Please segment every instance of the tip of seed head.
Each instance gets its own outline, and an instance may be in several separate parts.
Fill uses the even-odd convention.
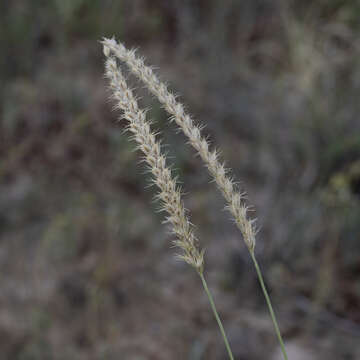
[[[116,41],[114,37],[110,38],[106,38],[104,37],[101,42],[103,45],[103,52],[106,57],[108,57],[109,56],[111,51],[111,47],[116,46]]]

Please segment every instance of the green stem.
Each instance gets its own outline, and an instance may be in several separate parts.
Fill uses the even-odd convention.
[[[271,302],[269,295],[266,288],[260,268],[257,261],[255,257],[254,251],[250,251],[251,256],[254,263],[255,267],[261,287],[266,300],[266,301],[271,317],[275,330],[276,334],[280,344],[281,350],[283,354],[285,360],[288,360],[288,358],[280,331],[273,308]]]
[[[207,285],[206,281],[202,272],[199,272],[199,275],[202,281],[203,286],[207,295],[213,312],[221,332],[230,360],[234,360],[234,359],[226,334],[220,318],[217,311],[213,298]]]

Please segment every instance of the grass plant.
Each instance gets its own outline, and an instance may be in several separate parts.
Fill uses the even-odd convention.
[[[162,201],[164,209],[170,214],[168,219],[172,224],[178,239],[175,244],[184,250],[184,254],[179,256],[198,271],[226,345],[230,359],[234,359],[230,347],[203,274],[203,251],[199,251],[195,246],[196,242],[185,214],[180,199],[180,191],[175,189],[175,182],[171,179],[169,170],[164,174],[165,158],[160,153],[160,146],[155,141],[154,134],[145,146],[144,143],[149,133],[149,126],[145,122],[145,113],[138,110],[136,102],[133,98],[116,64],[116,58],[127,65],[131,72],[139,78],[159,101],[188,139],[192,146],[200,156],[226,201],[226,205],[242,235],[244,241],[248,249],[257,274],[283,355],[284,359],[288,359],[284,344],[268,292],[266,288],[260,268],[255,256],[256,220],[248,216],[249,208],[245,201],[245,192],[239,190],[232,178],[230,172],[220,160],[217,149],[211,150],[208,140],[202,134],[202,127],[194,123],[190,115],[185,112],[184,107],[160,80],[149,66],[145,65],[144,60],[138,57],[134,50],[128,50],[122,43],[117,43],[115,39],[104,39],[102,42],[107,60],[106,66],[107,70],[106,74],[110,78],[114,96],[118,103],[117,107],[124,111],[124,116],[130,123],[129,129],[135,136],[140,148],[145,154],[145,160],[149,164],[154,177],[154,181],[161,190],[159,197]],[[141,135],[136,135],[139,127],[147,127],[145,133]],[[171,193],[165,192],[167,181],[171,182]],[[160,161],[162,169],[157,169],[157,165]],[[161,160],[157,161],[155,156],[160,156]],[[132,124],[135,118],[139,118],[136,123]],[[137,112],[136,116],[131,112]]]

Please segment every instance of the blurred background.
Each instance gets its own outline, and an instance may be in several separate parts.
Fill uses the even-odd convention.
[[[281,1],[277,0],[173,0],[2,0],[0,6],[0,346],[2,359],[22,360],[75,359],[178,360],[227,359],[224,346],[196,273],[188,266],[176,260],[170,245],[172,238],[153,199],[154,192],[133,145],[123,133],[124,123],[115,121],[119,114],[112,111],[103,74],[104,59],[99,39],[114,35],[129,47],[136,47],[184,102],[194,118],[206,125],[206,131],[247,193],[260,228],[257,240],[257,251],[291,359],[360,359],[360,92],[360,3],[356,0]],[[237,360],[281,359],[276,338],[248,253],[238,231],[223,208],[225,204],[203,166],[181,134],[177,134],[157,103],[131,75],[128,79],[142,97],[140,105],[152,108],[149,115],[161,131],[186,195],[184,199],[206,254],[207,276]]]

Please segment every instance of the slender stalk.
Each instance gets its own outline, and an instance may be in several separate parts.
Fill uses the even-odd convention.
[[[271,317],[275,330],[276,334],[278,338],[283,356],[285,360],[288,360],[288,357],[285,348],[284,344],[276,318],[271,302],[270,298],[263,279],[262,273],[259,266],[254,253],[253,251],[250,251],[251,257],[253,261],[262,290],[265,297],[266,301]]]
[[[203,286],[207,295],[213,312],[217,322],[225,344],[230,360],[234,360],[234,359],[225,331],[218,313],[212,296],[209,289],[207,285],[207,283],[202,272],[199,272],[199,275],[202,281]]]

